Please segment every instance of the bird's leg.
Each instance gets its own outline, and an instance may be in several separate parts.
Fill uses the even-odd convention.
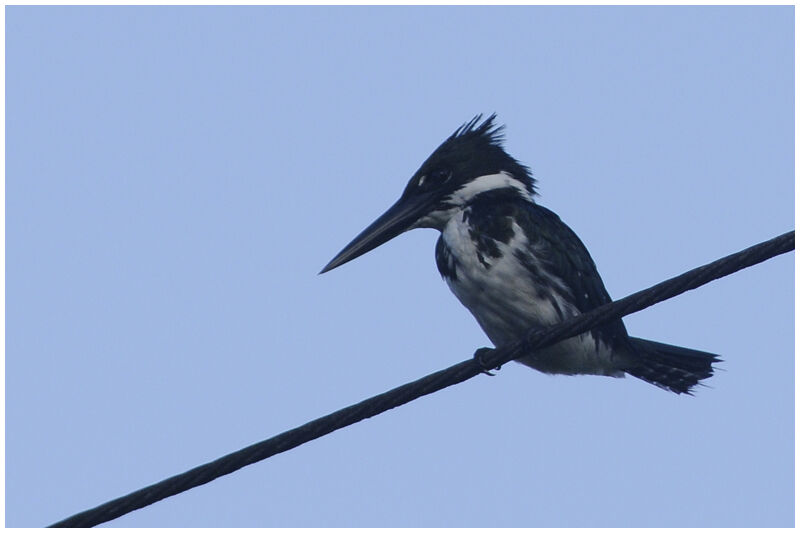
[[[494,352],[494,349],[483,347],[476,350],[476,351],[473,357],[482,369],[483,373],[490,376],[495,376],[490,370],[500,370],[501,366],[491,367],[486,363],[485,358],[488,355],[492,352]]]

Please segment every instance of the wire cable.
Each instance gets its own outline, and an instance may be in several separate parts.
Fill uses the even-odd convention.
[[[682,293],[794,249],[794,230],[702,266],[638,292],[547,328],[533,328],[522,341],[498,349],[481,351],[481,365],[475,357],[332,413],[285,432],[164,480],[69,517],[54,524],[49,527],[93,527],[187,490],[207,483],[217,478],[335,431],[483,373],[486,367],[498,367],[530,351],[547,346],[582,333],[603,324],[643,309]]]

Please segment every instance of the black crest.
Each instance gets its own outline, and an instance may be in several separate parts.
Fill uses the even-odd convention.
[[[486,120],[479,124],[482,118],[482,114],[478,114],[469,121],[458,128],[445,142],[452,141],[458,138],[462,138],[467,139],[471,137],[479,138],[484,142],[502,148],[502,143],[504,140],[504,133],[505,125],[495,125],[496,113],[492,113]]]
[[[440,145],[423,164],[416,174],[426,174],[441,168],[445,168],[456,176],[458,181],[463,183],[482,175],[507,172],[524,184],[531,194],[535,194],[535,181],[528,167],[522,164],[508,154],[503,147],[504,135],[504,125],[495,124],[496,116],[494,113],[484,120],[481,113],[461,126]]]

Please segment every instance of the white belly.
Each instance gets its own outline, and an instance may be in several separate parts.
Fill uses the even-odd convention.
[[[535,253],[520,227],[513,223],[514,234],[508,244],[494,240],[500,252],[499,257],[482,256],[482,261],[478,257],[479,251],[469,233],[469,227],[460,216],[453,216],[445,227],[442,234],[443,241],[456,261],[456,279],[445,278],[449,287],[464,306],[468,308],[495,346],[501,346],[519,339],[532,327],[550,325],[580,313],[575,307],[555,293],[548,293],[536,285],[530,271],[513,254],[513,249],[527,249]],[[566,340],[522,358],[517,361],[546,373],[622,375],[611,360],[611,350],[603,343],[596,343],[590,333]],[[551,278],[552,283],[560,282]]]

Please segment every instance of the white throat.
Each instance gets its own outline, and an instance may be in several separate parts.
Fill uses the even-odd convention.
[[[450,195],[449,202],[456,205],[463,206],[479,194],[492,190],[499,189],[516,189],[523,199],[530,200],[531,196],[524,184],[513,178],[507,171],[501,171],[500,173],[480,176],[470,181]]]
[[[452,193],[447,199],[447,203],[452,205],[449,209],[441,211],[435,211],[417,221],[410,229],[424,227],[442,230],[447,222],[460,211],[475,197],[485,192],[498,189],[511,189],[517,191],[522,199],[532,202],[532,196],[523,183],[515,179],[508,172],[502,171],[496,174],[479,176]]]

